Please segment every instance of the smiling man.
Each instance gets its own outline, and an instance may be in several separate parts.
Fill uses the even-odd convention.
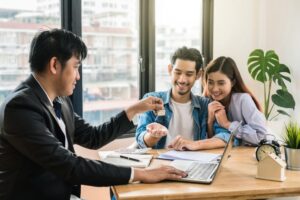
[[[76,155],[72,144],[78,144],[87,148],[97,149],[130,130],[134,127],[132,120],[135,114],[151,110],[157,110],[162,109],[162,103],[160,99],[155,97],[150,97],[137,102],[103,124],[98,126],[91,126],[75,113],[70,100],[68,96],[72,94],[77,82],[80,78],[78,70],[82,60],[87,56],[87,49],[81,38],[68,31],[60,29],[54,29],[38,33],[32,41],[30,50],[29,61],[32,74],[10,94],[0,108],[0,200],[32,199],[57,200],[66,200],[73,199],[80,194],[80,184],[96,186],[106,186],[120,184],[125,184],[135,181],[150,183],[156,182],[166,179],[177,179],[187,175],[185,173],[169,166],[149,169],[139,169],[115,166],[98,161],[86,159]]]
[[[172,86],[169,91],[146,93],[145,98],[152,96],[154,96],[162,99],[164,104],[165,116],[156,115],[153,111],[149,111],[140,115],[138,125],[136,132],[136,139],[140,148],[150,147],[157,148],[163,148],[170,147],[179,150],[189,149],[191,150],[217,148],[225,143],[221,141],[228,135],[228,131],[217,126],[215,130],[216,134],[214,138],[207,139],[207,119],[209,99],[204,97],[194,95],[191,90],[196,80],[200,78],[203,72],[202,56],[198,50],[193,48],[182,47],[175,51],[171,58],[171,62],[168,66],[168,70],[170,77]]]

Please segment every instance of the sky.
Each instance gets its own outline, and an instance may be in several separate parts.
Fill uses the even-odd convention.
[[[13,8],[18,9],[31,10],[35,10],[36,8],[36,0],[0,0],[0,8]]]

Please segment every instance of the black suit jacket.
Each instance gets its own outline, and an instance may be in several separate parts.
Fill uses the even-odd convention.
[[[125,112],[122,112],[108,122],[98,127],[94,127],[88,124],[80,117],[74,113],[72,105],[68,97],[63,97],[62,112],[62,117],[66,127],[67,137],[69,144],[69,149],[65,149],[62,143],[63,133],[58,124],[55,118],[55,114],[47,96],[32,75],[27,80],[20,85],[6,100],[2,105],[0,109],[0,200],[10,199],[49,199],[53,200],[64,199],[69,199],[73,186],[83,184],[97,186],[104,186],[122,184],[128,183],[132,169],[107,164],[99,161],[89,160],[76,155],[74,152],[73,145],[75,143],[88,148],[96,149],[108,143],[120,135],[133,128],[133,123],[128,120]]]

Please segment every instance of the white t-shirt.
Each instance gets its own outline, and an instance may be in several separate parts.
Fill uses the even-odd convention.
[[[194,136],[193,129],[194,131],[194,122],[192,114],[192,110],[191,101],[190,101],[186,103],[180,103],[176,102],[172,99],[171,98],[170,107],[173,112],[173,114],[169,123],[169,125],[168,129],[169,133],[167,136],[166,141],[166,148],[170,143],[177,135],[181,135],[182,137],[186,139],[193,140]]]

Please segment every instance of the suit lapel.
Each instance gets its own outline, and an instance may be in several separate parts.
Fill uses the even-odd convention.
[[[69,114],[72,113],[72,112],[66,104],[68,104],[64,101],[63,100],[62,109],[62,118],[66,126],[66,132],[67,138],[69,145],[69,149],[74,152],[73,143],[74,134],[73,136],[74,129],[74,125],[72,123],[72,116]]]
[[[63,131],[59,125],[59,124],[56,119],[56,115],[54,110],[47,96],[44,91],[36,80],[33,76],[34,75],[30,75],[28,79],[24,82],[24,84],[29,86],[33,89],[34,93],[38,96],[43,106],[49,111],[53,118],[54,124],[55,122],[57,127],[58,126],[60,131],[55,131],[57,132],[53,133],[59,141],[61,141],[64,145],[64,139],[65,137]],[[69,146],[72,146],[72,142],[71,144],[68,138]],[[66,126],[67,128],[67,123]],[[72,148],[73,150],[73,147]]]

